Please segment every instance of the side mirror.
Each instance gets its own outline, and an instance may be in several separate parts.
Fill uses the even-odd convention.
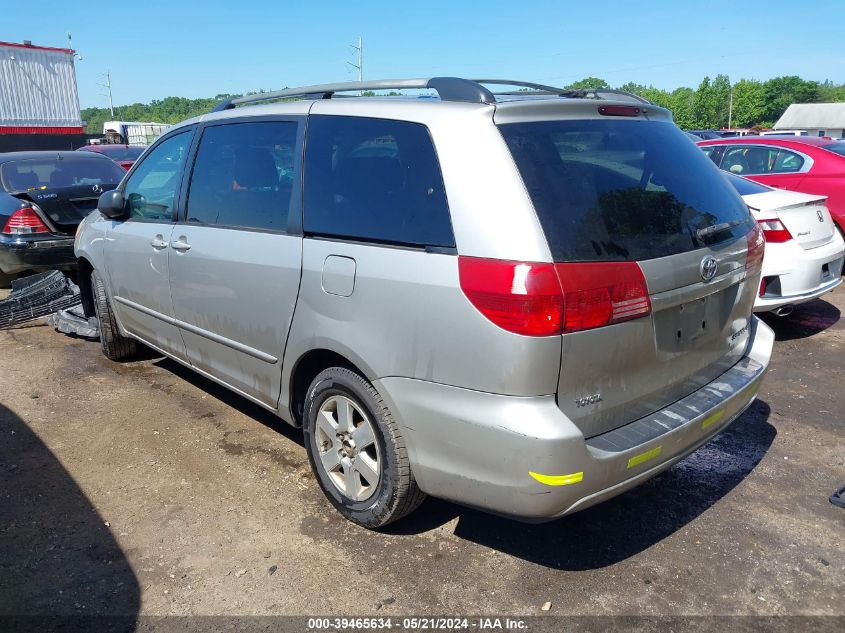
[[[126,217],[126,205],[122,192],[117,190],[110,190],[100,195],[97,206],[99,211],[105,216],[111,219],[121,219]]]

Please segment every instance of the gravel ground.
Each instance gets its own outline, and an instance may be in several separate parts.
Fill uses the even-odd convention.
[[[170,614],[537,614],[550,601],[549,614],[652,615],[708,614],[845,615],[845,511],[828,503],[828,495],[845,480],[845,395],[842,388],[845,351],[845,287],[783,319],[768,319],[779,334],[772,366],[755,405],[723,434],[669,471],[619,498],[549,524],[532,527],[430,499],[412,517],[377,534],[345,522],[328,505],[311,475],[299,433],[257,407],[168,360],[151,355],[120,365],[104,359],[97,344],[61,335],[39,323],[0,333],[0,613],[165,615]]]

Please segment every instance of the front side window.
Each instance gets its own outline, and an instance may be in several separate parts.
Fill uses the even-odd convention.
[[[685,252],[745,235],[753,226],[753,220],[742,200],[712,163],[673,124],[657,121],[633,121],[613,119],[591,119],[510,123],[499,126],[519,170],[545,233],[555,261],[623,261],[646,260]],[[721,231],[707,230],[716,225],[725,226]]]
[[[314,115],[310,117],[305,162],[304,231],[310,234],[401,245],[451,247],[455,245],[441,171],[431,138],[426,127],[420,124],[394,120]]]
[[[130,176],[124,188],[124,197],[127,201],[130,218],[154,221],[171,221],[173,217],[174,202],[183,167],[192,137],[192,131],[185,131],[163,141],[151,151]]]
[[[200,224],[282,231],[286,230],[295,180],[295,152],[297,139],[298,123],[294,121],[267,121],[251,123],[237,123],[207,127],[203,133],[192,174],[187,205],[187,221]]]

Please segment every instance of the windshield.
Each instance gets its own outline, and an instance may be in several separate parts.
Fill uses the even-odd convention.
[[[768,187],[728,172],[723,172],[726,178],[741,196],[770,192],[772,189]]]
[[[826,150],[840,155],[845,157],[845,142],[836,142],[820,146]]]
[[[747,207],[709,159],[673,123],[657,121],[600,120],[569,120],[504,124],[500,128],[516,162],[545,232],[555,261],[610,261],[645,260],[684,252],[745,235],[754,225]],[[721,230],[709,232],[702,230],[717,224],[725,227]]]
[[[52,157],[12,161],[2,164],[2,179],[6,190],[12,192],[30,191],[37,189],[51,189],[87,185],[117,185],[125,173],[118,165],[110,160],[91,156],[87,158],[81,157]]]

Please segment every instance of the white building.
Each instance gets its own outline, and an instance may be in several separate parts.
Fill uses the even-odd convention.
[[[40,46],[25,41],[21,43],[0,42],[0,134],[79,134],[83,132],[74,64],[74,51],[70,49]]]
[[[806,130],[810,136],[828,136],[836,138],[845,138],[845,103],[810,103],[808,104],[794,104],[790,105],[774,126],[774,130]]]

